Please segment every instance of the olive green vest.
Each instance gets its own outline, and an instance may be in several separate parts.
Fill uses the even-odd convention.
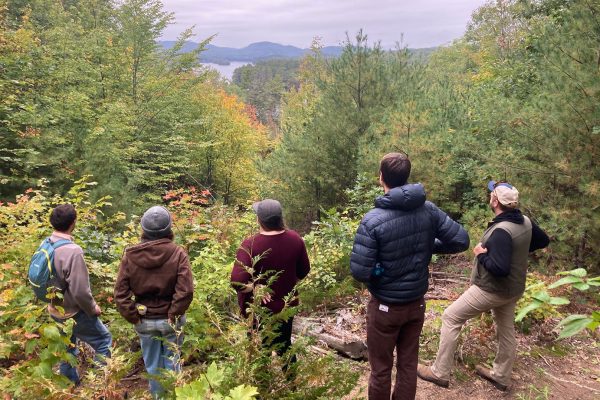
[[[529,249],[532,233],[532,227],[531,222],[528,217],[524,217],[524,224],[518,224],[511,222],[503,221],[493,225],[486,230],[481,241],[483,247],[487,247],[485,244],[495,229],[502,229],[509,233],[512,239],[512,251],[510,271],[509,275],[504,277],[495,276],[486,270],[483,266],[479,264],[477,257],[475,257],[471,279],[471,283],[488,292],[510,297],[521,296],[525,288]]]

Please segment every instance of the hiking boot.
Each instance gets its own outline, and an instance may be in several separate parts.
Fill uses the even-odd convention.
[[[418,364],[417,370],[417,374],[419,378],[426,381],[431,382],[441,387],[448,388],[449,386],[449,380],[439,378],[432,372],[431,367],[420,364]]]
[[[508,389],[508,385],[506,385],[497,381],[492,375],[492,371],[489,369],[481,365],[477,365],[475,368],[476,372],[478,375],[492,383],[497,389],[503,391],[507,391]]]

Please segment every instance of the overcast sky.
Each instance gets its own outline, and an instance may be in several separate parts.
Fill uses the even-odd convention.
[[[323,45],[338,45],[345,39],[347,31],[351,37],[362,27],[371,41],[381,40],[382,46],[390,48],[404,35],[404,42],[411,48],[429,47],[444,44],[462,36],[473,11],[484,4],[485,0],[163,0],[165,9],[175,13],[175,23],[165,30],[163,40],[173,40],[184,29],[195,25],[196,40],[201,40],[213,34],[218,34],[211,44],[232,47],[243,47],[253,42],[268,41],[293,45],[304,48],[309,47],[313,37],[321,36]]]

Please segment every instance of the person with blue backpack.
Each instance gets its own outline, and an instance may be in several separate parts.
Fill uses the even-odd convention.
[[[72,233],[76,224],[77,214],[73,204],[62,204],[53,209],[50,218],[50,222],[55,231],[50,236],[44,240],[32,258],[29,270],[29,281],[38,299],[48,302],[48,312],[54,320],[62,324],[71,317],[75,322],[72,330],[71,343],[68,352],[76,356],[78,352],[76,344],[77,339],[89,344],[96,352],[96,362],[102,363],[104,358],[110,357],[110,350],[112,343],[112,336],[106,327],[99,318],[102,312],[91,292],[88,270],[84,258],[82,248],[73,242]],[[60,366],[60,373],[78,385],[80,380],[76,367],[67,362],[62,362]]]

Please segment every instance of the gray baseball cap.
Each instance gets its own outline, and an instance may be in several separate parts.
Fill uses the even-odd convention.
[[[142,217],[141,222],[141,226],[145,234],[150,238],[161,238],[166,236],[170,231],[172,223],[171,216],[167,209],[161,206],[153,206],[146,211]]]
[[[275,218],[282,218],[282,207],[279,201],[271,199],[266,199],[254,203],[252,207],[260,221],[269,221]]]

